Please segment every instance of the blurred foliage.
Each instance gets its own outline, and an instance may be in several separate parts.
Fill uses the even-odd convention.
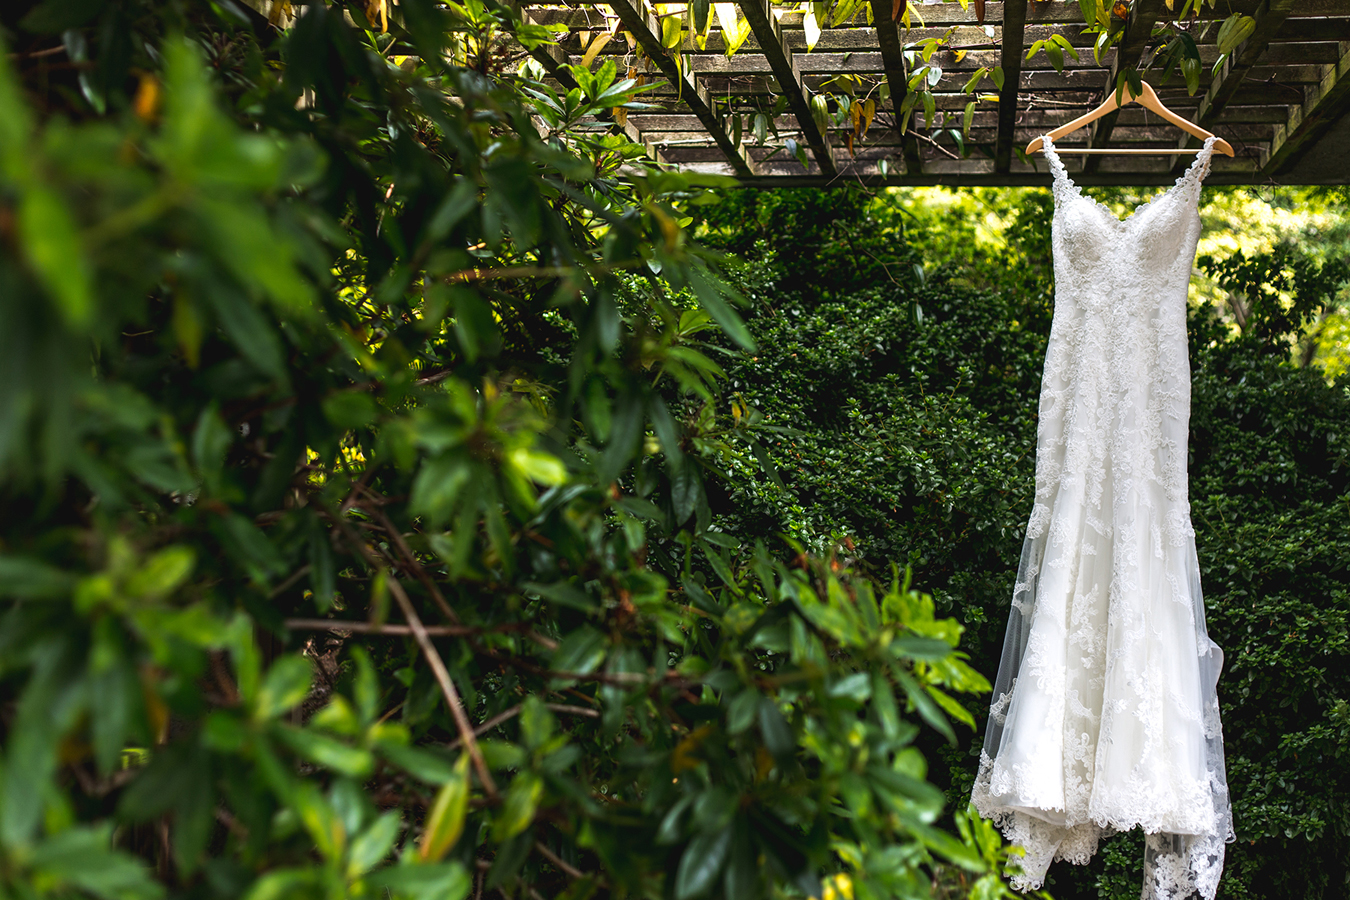
[[[705,240],[756,260],[737,272],[738,282],[758,300],[747,322],[759,349],[727,370],[732,384],[773,425],[790,429],[768,446],[782,485],[744,466],[741,488],[716,503],[714,521],[741,532],[786,532],[810,547],[848,546],[861,572],[903,559],[934,593],[937,609],[965,624],[975,668],[992,672],[997,663],[1033,488],[1037,398],[1053,293],[1048,192],[1029,190],[944,192],[919,189],[881,193],[739,192],[702,211]],[[1341,673],[1350,668],[1350,387],[1307,358],[1307,335],[1344,301],[1349,254],[1325,237],[1344,233],[1344,209],[1330,202],[1303,231],[1239,250],[1241,236],[1207,231],[1208,248],[1229,250],[1201,260],[1203,280],[1216,287],[1192,306],[1190,326],[1193,379],[1190,491],[1211,633],[1228,656],[1220,689],[1238,842],[1231,845],[1221,897],[1350,898],[1346,850],[1350,838],[1350,696]],[[1111,838],[1089,867],[1054,866],[1046,888],[1058,898],[1137,897],[1143,841],[1137,833]],[[959,751],[921,738],[951,802],[964,801],[978,766],[979,733],[963,735]],[[1205,209],[1236,206],[1207,192]],[[963,701],[983,724],[980,697]],[[823,266],[813,265],[816,247],[828,248]]]
[[[561,95],[529,77],[518,45],[549,38],[505,8],[474,1],[269,3],[270,20],[233,1],[52,0],[6,6],[0,72],[0,532],[0,896],[133,898],[590,897],[692,898],[1005,896],[1002,840],[959,810],[940,828],[944,796],[929,780],[924,734],[955,741],[952,719],[974,726],[962,698],[988,689],[956,648],[963,630],[889,565],[859,570],[846,553],[714,524],[714,507],[755,475],[773,481],[771,441],[783,438],[728,382],[754,344],[715,256],[693,245],[685,217],[723,181],[648,169],[627,138],[587,124],[642,97],[610,64],[572,72],[580,87]]]

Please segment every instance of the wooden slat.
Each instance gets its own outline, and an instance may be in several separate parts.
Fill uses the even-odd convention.
[[[1256,26],[1251,36],[1231,54],[1201,101],[1198,111],[1196,122],[1206,128],[1235,96],[1251,68],[1256,65],[1296,4],[1298,0],[1264,0],[1256,16]],[[1183,142],[1181,146],[1189,146],[1189,142]]]
[[[1164,0],[1136,0],[1131,6],[1124,33],[1116,47],[1113,59],[1102,94],[1102,99],[1115,90],[1119,74],[1138,65],[1158,18],[1167,12]],[[1093,123],[1091,134],[1091,147],[1096,148],[1106,147],[1119,112],[1112,112]],[[1094,157],[1089,159],[1084,169],[1090,173],[1096,170],[1099,161]]]
[[[600,53],[616,61],[631,54],[635,40],[669,82],[643,95],[655,108],[630,114],[623,129],[610,119],[592,124],[627,133],[654,154],[667,145],[681,165],[701,171],[736,171],[752,183],[836,183],[841,175],[871,183],[1024,183],[1035,172],[1013,157],[1012,150],[1034,136],[1094,107],[1114,85],[1115,75],[1147,54],[1153,24],[1168,17],[1164,0],[1135,0],[1124,40],[1111,56],[1110,71],[1095,65],[1073,0],[991,0],[985,4],[991,34],[974,24],[974,5],[963,11],[957,2],[915,6],[926,22],[906,31],[891,20],[892,2],[870,0],[875,28],[855,24],[823,31],[812,52],[806,52],[801,13],[763,0],[746,0],[752,33],[736,55],[727,58],[723,36],[715,24],[704,47],[690,39],[673,52],[660,48],[660,22],[644,0],[547,6],[523,0],[533,21],[565,23],[571,30],[558,43],[531,51],[556,89],[575,85],[565,64],[581,62],[580,31],[598,32],[614,26],[616,15],[633,35],[612,40]],[[1230,139],[1240,158],[1217,160],[1212,183],[1251,183],[1258,158],[1265,161],[1267,177],[1307,174],[1294,165],[1350,101],[1339,99],[1348,90],[1334,74],[1344,68],[1344,42],[1350,42],[1350,0],[1225,0],[1221,8],[1206,8],[1200,18],[1213,23],[1234,12],[1255,16],[1258,28],[1214,78],[1211,74],[1217,28],[1185,26],[1199,44],[1204,65],[1199,96],[1189,96],[1179,75],[1159,87],[1160,71],[1144,72],[1169,107]],[[893,131],[906,95],[905,43],[943,37],[964,51],[960,61],[947,49],[933,57],[944,73],[933,89],[937,107],[949,122],[971,98],[960,90],[974,69],[1002,63],[1008,76],[998,102],[979,102],[966,143],[971,158],[957,161],[953,142],[912,131],[902,137]],[[828,131],[811,118],[809,98],[839,72],[859,77],[859,95],[874,96],[878,84],[887,82],[893,97],[867,136],[854,142],[855,155],[831,154]],[[1151,146],[1167,139],[1168,128],[1133,105],[1073,137],[1096,146]],[[749,112],[785,92],[791,110],[774,121],[778,137],[765,147],[732,144],[729,114]],[[1109,158],[1088,160],[1083,183],[1140,183],[1149,173]],[[1082,58],[1054,72],[1043,54],[1024,60],[1025,45],[1058,34],[1079,49]],[[807,172],[782,152],[782,139],[790,137],[809,149],[815,158]],[[904,155],[904,171],[882,180],[876,162]],[[1350,181],[1350,166],[1335,179]]]
[[[812,115],[795,54],[784,46],[781,32],[769,0],[741,0],[740,6],[750,26],[756,40],[781,88],[781,94],[787,98],[789,108],[795,117],[804,140],[824,175],[833,177],[837,170],[827,136],[820,128]]]
[[[631,33],[648,56],[672,85],[678,86],[681,100],[703,123],[709,135],[722,151],[737,173],[744,176],[754,174],[753,160],[745,151],[744,147],[733,141],[713,107],[707,89],[696,78],[683,71],[662,45],[658,37],[660,26],[645,8],[634,5],[628,0],[609,0],[608,4],[621,20],[625,29]]]
[[[1027,0],[1007,0],[1003,3],[1001,63],[1005,83],[1000,91],[998,136],[994,156],[994,167],[996,173],[1008,173],[1011,165],[1023,50],[1024,31],[1027,17]],[[1047,6],[1053,4],[1037,4]]]
[[[1286,124],[1276,126],[1269,152],[1261,162],[1260,173],[1266,176],[1274,176],[1293,163],[1323,135],[1350,106],[1350,41],[1341,45],[1343,54],[1337,63],[1324,67],[1324,75],[1320,82],[1306,89],[1303,103],[1291,108]]]
[[[884,66],[884,71],[890,91],[890,97],[895,125],[898,133],[902,123],[901,107],[907,92],[907,81],[902,48],[897,25],[893,18],[893,4],[888,0],[871,0],[873,19]],[[902,134],[901,141],[906,173],[916,175],[922,172],[922,160],[917,147],[917,143],[912,135]]]

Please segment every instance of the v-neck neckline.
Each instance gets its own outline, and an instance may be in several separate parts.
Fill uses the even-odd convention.
[[[1071,178],[1059,155],[1049,134],[1042,136],[1043,148],[1047,151],[1047,157],[1050,161],[1052,170],[1058,168],[1057,172],[1052,171],[1052,176],[1062,178],[1076,196],[1087,201],[1105,213],[1118,224],[1123,226],[1133,221],[1137,215],[1150,207],[1156,202],[1175,193],[1183,184],[1190,180],[1193,174],[1211,157],[1216,138],[1212,136],[1206,139],[1203,147],[1196,157],[1174,184],[1138,205],[1123,218],[1117,215],[1109,206],[1083,193],[1082,188]]]

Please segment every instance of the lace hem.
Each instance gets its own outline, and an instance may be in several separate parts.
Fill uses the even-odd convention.
[[[1222,773],[1210,771],[1207,785],[1193,785],[1172,809],[1192,811],[1167,821],[1156,815],[1143,812],[1151,803],[1138,803],[1130,791],[1120,791],[1099,800],[1091,815],[1059,805],[1034,806],[1021,780],[1014,773],[1002,772],[987,752],[980,751],[980,767],[970,799],[981,816],[993,822],[1009,842],[1023,849],[1022,856],[1009,864],[1008,877],[1018,891],[1038,891],[1052,862],[1062,861],[1082,866],[1091,861],[1102,838],[1137,827],[1144,828],[1144,870],[1142,900],[1185,900],[1196,893],[1205,900],[1214,900],[1223,871],[1225,844],[1234,840],[1227,787]]]

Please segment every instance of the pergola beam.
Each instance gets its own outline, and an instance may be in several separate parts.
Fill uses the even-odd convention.
[[[823,174],[832,178],[837,172],[828,137],[821,129],[813,116],[794,53],[786,47],[779,24],[773,13],[770,0],[741,0],[740,6],[759,46],[767,61],[797,122],[802,135]]]
[[[723,153],[739,175],[750,176],[755,174],[755,163],[744,147],[733,140],[715,111],[709,93],[692,74],[682,69],[678,61],[669,54],[659,39],[660,25],[646,9],[636,5],[630,0],[607,0],[608,4],[621,21],[623,28],[633,35],[647,57],[651,59],[673,87],[678,91],[681,100],[702,122],[709,135]]]
[[[999,96],[998,135],[995,147],[995,172],[1002,174],[1010,171],[1017,113],[1019,83],[1021,76],[1024,34],[1027,15],[1027,0],[1006,0],[1003,5],[1001,61],[1004,83]]]
[[[1164,0],[1134,0],[1114,57],[1102,95],[1103,100],[1115,90],[1120,73],[1138,66],[1156,23],[1165,10]],[[1090,146],[1097,149],[1104,148],[1108,143],[1118,117],[1119,111],[1114,111],[1093,122],[1090,142]],[[1094,172],[1101,157],[1088,157],[1084,167],[1084,172]]]
[[[882,57],[884,74],[889,86],[895,128],[900,139],[906,174],[915,175],[922,173],[922,162],[917,142],[912,134],[900,131],[903,119],[902,105],[907,92],[907,80],[902,46],[893,13],[893,3],[889,0],[871,0],[873,20]]]
[[[1248,72],[1261,58],[1273,38],[1296,5],[1297,0],[1264,0],[1254,17],[1256,22],[1255,30],[1229,57],[1200,103],[1195,121],[1203,126],[1212,121],[1235,96]]]
[[[1286,124],[1276,125],[1269,152],[1263,155],[1260,171],[1263,176],[1274,176],[1314,144],[1350,107],[1350,41],[1340,44],[1341,54],[1339,62],[1325,67],[1323,77],[1318,84],[1309,86],[1305,91],[1303,103],[1291,108]]]
[[[1254,31],[1241,46],[1233,51],[1202,98],[1193,121],[1208,130],[1241,88],[1252,69],[1265,53],[1271,41],[1296,5],[1297,0],[1264,0],[1254,15],[1256,23]],[[1183,150],[1195,146],[1200,142],[1191,135],[1182,135],[1177,146]],[[1178,159],[1174,167],[1180,173],[1189,163],[1186,157]]]

